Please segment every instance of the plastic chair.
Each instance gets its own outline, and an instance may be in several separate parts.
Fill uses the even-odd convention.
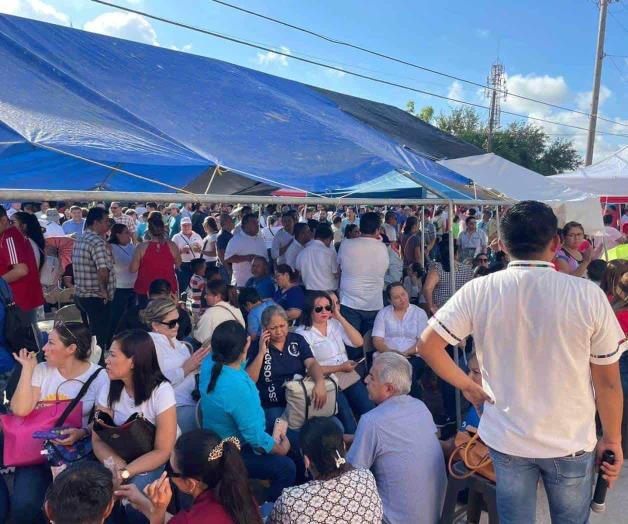
[[[55,313],[54,319],[55,323],[59,321],[68,322],[81,322],[83,321],[81,313],[77,306],[74,304],[70,304],[62,307]]]
[[[439,524],[454,524],[455,511],[459,493],[465,489],[469,490],[467,509],[467,522],[476,524],[480,522],[482,507],[482,499],[485,502],[488,510],[489,524],[499,524],[496,502],[496,484],[478,474],[474,474],[466,479],[457,479],[449,475],[448,481],[448,485],[442,513]],[[469,472],[467,468],[460,462],[458,462],[453,465],[454,472],[461,475]]]

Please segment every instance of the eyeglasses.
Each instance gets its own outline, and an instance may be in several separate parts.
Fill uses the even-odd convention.
[[[172,329],[176,326],[177,326],[179,322],[179,318],[177,318],[167,322],[162,321],[158,321],[158,323],[163,325],[167,327],[168,329]]]
[[[60,320],[54,323],[54,329],[58,329],[60,328],[64,329],[67,334],[76,342],[78,342],[78,339],[65,323],[64,321]]]
[[[487,264],[489,261],[489,259],[487,258],[477,258],[478,262],[482,263],[486,262]]]
[[[332,307],[328,305],[329,306],[318,306],[314,308],[314,310],[316,313],[320,313],[324,310],[330,312],[332,311]]]
[[[184,475],[180,473],[175,472],[171,464],[168,462],[165,469],[169,478],[184,478]]]

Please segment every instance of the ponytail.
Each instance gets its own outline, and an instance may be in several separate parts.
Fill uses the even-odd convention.
[[[248,474],[236,445],[231,442],[224,442],[220,467],[222,471],[222,478],[214,490],[217,499],[237,524],[256,524],[262,522],[254,497],[247,480]]]
[[[245,330],[240,323],[234,320],[229,320],[218,325],[214,331],[211,339],[212,357],[214,364],[207,389],[207,394],[211,393],[214,389],[223,367],[226,364],[231,364],[240,358],[246,346],[248,336]]]
[[[223,363],[216,360],[215,355],[212,358],[214,362],[211,372],[210,381],[207,388],[207,394],[211,393],[215,387],[223,367]]]

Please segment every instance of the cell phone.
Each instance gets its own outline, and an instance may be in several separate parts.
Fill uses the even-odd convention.
[[[286,435],[288,427],[287,421],[281,418],[276,418],[274,426],[272,436],[276,443],[278,443],[281,441],[281,437]]]
[[[56,440],[63,436],[61,432],[65,429],[63,427],[58,429],[54,429],[39,431],[34,432],[32,436],[34,439],[51,440]]]

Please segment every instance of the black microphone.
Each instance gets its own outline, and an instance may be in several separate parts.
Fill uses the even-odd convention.
[[[599,471],[593,499],[590,507],[593,512],[600,513],[605,511],[605,500],[608,487],[608,482],[604,479],[601,471]],[[602,457],[602,461],[612,465],[615,463],[615,456],[613,452],[609,450],[605,450]]]

